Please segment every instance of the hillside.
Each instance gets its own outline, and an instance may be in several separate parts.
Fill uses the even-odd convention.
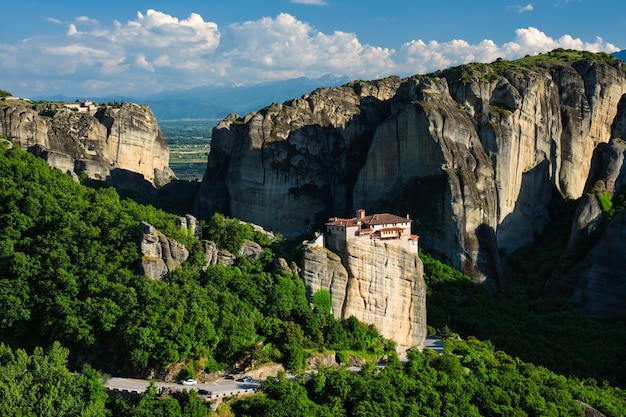
[[[248,225],[217,215],[204,226],[205,238],[198,240],[203,231],[178,217],[121,197],[111,188],[91,189],[74,182],[68,175],[48,167],[45,162],[14,146],[10,149],[0,143],[0,306],[0,341],[18,347],[47,346],[57,340],[70,349],[72,364],[88,361],[101,369],[140,375],[179,361],[195,362],[196,371],[209,373],[226,369],[246,355],[252,361],[279,360],[293,370],[305,365],[305,348],[346,350],[353,349],[380,355],[393,348],[393,343],[381,338],[376,330],[353,319],[335,320],[329,312],[309,306],[303,282],[290,267],[279,267],[273,255],[269,238]],[[166,260],[165,277],[160,274],[153,279],[141,270],[157,256]],[[139,237],[146,227],[143,221],[153,226],[152,236]],[[148,245],[160,241],[168,254]],[[181,259],[175,252],[183,246],[188,255]]]
[[[289,410],[289,415],[354,415],[359,409],[403,416],[411,410],[421,415],[444,415],[470,409],[474,415],[510,415],[511,411],[531,415],[573,415],[582,410],[580,400],[613,417],[624,409],[622,390],[587,379],[590,374],[599,373],[616,381],[624,374],[620,369],[623,340],[611,326],[603,330],[568,313],[538,314],[534,326],[525,316],[525,333],[513,332],[523,306],[495,297],[454,271],[425,256],[431,323],[445,332],[445,317],[452,315],[454,329],[469,329],[460,317],[479,323],[494,332],[507,331],[511,345],[519,346],[526,337],[525,350],[537,352],[539,364],[555,360],[556,367],[580,366],[584,380],[562,377],[544,368],[524,362],[481,342],[450,339],[442,356],[412,352],[404,368],[394,358],[393,344],[381,338],[374,328],[352,319],[337,321],[329,315],[330,300],[323,292],[313,299],[313,310],[306,301],[303,282],[291,270],[275,269],[268,238],[237,222],[216,215],[204,230],[218,248],[235,253],[245,239],[254,239],[266,247],[259,259],[234,256],[233,266],[208,261],[206,248],[192,234],[176,225],[177,217],[121,198],[111,189],[92,190],[72,181],[70,177],[18,148],[0,144],[0,328],[0,385],[13,394],[0,398],[0,411],[8,416],[42,412],[41,401],[23,401],[33,393],[60,407],[56,415],[99,415],[132,416],[167,409],[170,416],[208,415],[210,411],[192,394],[161,396],[151,389],[136,400],[105,396],[97,374],[88,366],[79,374],[69,371],[84,365],[137,376],[179,360],[187,363],[183,371],[204,378],[237,362],[245,367],[277,359],[293,370],[303,367],[305,356],[334,349],[340,362],[357,352],[373,359],[388,353],[391,364],[381,373],[372,364],[359,373],[324,368],[313,380],[296,380],[301,387],[283,379],[269,379],[261,386],[266,395],[232,405],[235,415],[271,415],[272,410]],[[188,260],[162,280],[154,280],[138,274],[139,248],[138,239],[140,221],[149,221],[170,238],[184,243],[191,250]],[[604,342],[612,334],[613,362],[608,362],[594,343]],[[554,336],[560,327],[577,340],[578,351],[569,340]],[[284,405],[296,399],[306,410]],[[543,344],[549,340],[549,350],[540,351],[534,343]],[[531,330],[542,332],[545,339],[536,340]],[[536,326],[549,320],[555,327]],[[65,381],[63,389],[55,388],[60,380]],[[20,381],[29,381],[28,390]],[[68,351],[52,341],[60,341]]]
[[[262,383],[263,394],[227,404],[219,415],[350,415],[594,415],[591,407],[608,416],[621,416],[626,408],[626,322],[623,314],[621,242],[624,236],[626,100],[623,64],[605,55],[559,50],[542,56],[458,67],[422,76],[357,82],[312,93],[244,116],[230,115],[216,127],[202,190],[196,206],[203,219],[171,214],[123,197],[103,184],[90,189],[23,150],[31,137],[12,123],[0,139],[0,393],[0,415],[29,415],[55,403],[59,415],[207,415],[211,413],[195,394],[159,395],[153,387],[136,400],[105,395],[95,370],[130,376],[151,376],[171,380],[193,375],[204,382],[228,372],[247,371],[266,363],[278,363],[298,376],[293,382],[280,375]],[[345,263],[327,253],[314,255],[225,214],[256,222],[293,238],[312,233],[331,216],[350,214],[355,207],[410,214],[426,250],[455,269],[424,253],[409,260],[384,248],[359,258],[351,250]],[[445,353],[409,351],[406,364],[398,363],[394,341],[382,336],[406,327],[407,316],[420,324],[416,335],[423,337],[425,314],[399,316],[397,306],[414,297],[422,303],[425,291],[429,334],[444,337]],[[60,121],[35,118],[25,117],[64,145],[76,146],[75,137],[64,142]],[[180,197],[174,187],[159,194],[162,206]],[[351,290],[353,298],[338,299],[332,286]],[[317,375],[305,379],[299,372],[310,365],[319,367]],[[365,364],[359,373],[337,365]],[[145,116],[131,118],[140,132]],[[346,317],[331,314],[348,306]],[[380,320],[383,309],[394,321]],[[315,262],[314,274],[302,263]],[[380,323],[381,329],[357,320]],[[45,398],[41,404],[23,398]],[[71,124],[82,119],[70,113]]]

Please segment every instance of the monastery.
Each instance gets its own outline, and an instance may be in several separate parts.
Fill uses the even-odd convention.
[[[366,215],[365,210],[361,209],[356,211],[356,217],[352,218],[342,218],[334,217],[325,222],[326,232],[323,237],[323,245],[329,249],[339,251],[344,251],[347,242],[353,239],[368,239],[373,242],[379,241],[404,247],[408,252],[417,253],[418,251],[419,236],[411,234],[411,225],[412,221],[409,216],[403,217],[387,213],[379,213],[370,215]]]

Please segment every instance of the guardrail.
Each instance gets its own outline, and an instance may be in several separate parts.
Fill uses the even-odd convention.
[[[209,401],[215,399],[217,400],[238,395],[251,395],[256,393],[260,390],[257,388],[250,388],[248,389],[243,389],[226,392],[219,393],[215,393],[211,392],[211,394],[207,396],[200,396],[198,397],[203,398]],[[111,392],[116,393],[123,395],[140,395],[147,390],[131,389],[127,389],[113,388],[107,387],[106,389]],[[167,392],[172,393],[177,392],[181,392],[187,388],[171,387],[160,387],[157,393],[162,394]]]

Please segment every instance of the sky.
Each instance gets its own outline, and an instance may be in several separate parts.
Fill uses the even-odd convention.
[[[626,2],[622,0],[536,0],[531,2],[511,0],[439,1],[407,0],[197,0],[109,0],[105,2],[66,0],[58,1],[22,0],[3,3],[0,30],[0,88],[18,97],[42,97],[57,94],[87,98],[117,94],[141,97],[167,90],[188,89],[199,86],[235,86],[302,77],[315,78],[330,74],[369,80],[395,75],[406,76],[426,73],[471,62],[492,62],[498,58],[515,59],[559,48],[583,49],[595,52],[615,52],[626,48]]]

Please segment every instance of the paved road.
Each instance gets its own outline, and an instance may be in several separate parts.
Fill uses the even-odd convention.
[[[212,392],[212,397],[219,397],[227,395],[253,393],[260,385],[259,381],[255,380],[246,383],[227,379],[220,379],[214,382],[200,383],[196,385],[190,386],[180,384],[163,382],[155,382],[156,388],[165,388],[178,390],[189,389],[199,390],[202,389]],[[143,392],[149,385],[149,381],[138,379],[115,377],[111,377],[105,384],[106,388],[124,391]]]
[[[435,351],[440,354],[443,352],[443,343],[441,339],[439,338],[427,337],[425,341],[424,349],[425,348],[429,348]]]
[[[216,381],[197,384],[198,385],[189,386],[173,383],[159,382],[155,382],[156,388],[165,388],[179,390],[187,389],[206,390],[212,392],[212,398],[217,398],[237,394],[242,395],[254,393],[260,386],[260,380],[253,380],[249,382],[243,382],[230,379],[221,378]],[[106,388],[124,391],[143,392],[149,385],[149,381],[138,379],[115,377],[111,377],[105,384]],[[434,350],[438,353],[442,353],[443,347],[442,339],[432,338],[428,337],[425,342],[425,348],[429,348]],[[406,361],[406,352],[400,353],[400,359]],[[350,370],[359,370],[361,367],[355,367]]]

